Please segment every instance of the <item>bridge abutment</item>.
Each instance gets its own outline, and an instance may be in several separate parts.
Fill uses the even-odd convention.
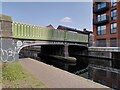
[[[1,41],[0,46],[0,53],[1,59],[0,60],[3,61],[12,61],[16,59],[17,57],[18,59],[18,56],[14,51],[15,48],[13,44],[15,43],[13,43],[14,41],[12,38],[12,20],[10,16],[2,15],[0,15],[0,43]]]
[[[63,50],[64,48],[63,55],[66,57],[70,56],[69,55],[69,51],[68,53],[69,48],[68,50],[68,45],[64,45]]]

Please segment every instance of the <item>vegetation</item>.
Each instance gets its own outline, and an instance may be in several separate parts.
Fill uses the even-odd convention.
[[[39,81],[28,72],[24,70],[20,64],[16,62],[14,63],[9,63],[8,65],[8,62],[5,66],[3,63],[2,68],[3,66],[2,71],[2,78],[3,76],[2,83],[3,84],[2,87],[5,88],[43,88],[46,86],[41,82]]]

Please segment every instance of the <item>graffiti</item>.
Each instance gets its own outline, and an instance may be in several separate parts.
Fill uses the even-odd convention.
[[[6,50],[4,50],[0,49],[1,59],[3,62],[7,61],[8,59],[8,54]]]
[[[6,49],[3,48],[4,46],[1,47],[0,50],[1,61],[5,62],[9,61],[13,61],[16,60],[16,55],[18,55],[22,45],[23,45],[22,41],[18,40],[19,41],[14,41],[14,40],[10,43],[12,44],[11,47],[5,48]]]
[[[61,45],[65,44],[61,42],[54,43],[56,42],[42,41],[34,41],[20,40],[13,39],[11,40],[7,40],[5,41],[4,39],[4,42],[1,48],[0,47],[0,52],[1,60],[0,61],[4,61],[5,62],[10,61],[14,61],[19,58],[19,54],[22,48],[23,49],[25,47],[37,45],[46,45],[50,44],[48,45],[53,44],[61,44],[59,45],[63,44]],[[7,46],[9,47],[4,47]]]
[[[17,41],[17,46],[18,48],[23,45],[22,41],[18,40],[20,41]]]
[[[11,57],[14,61],[14,51],[11,49],[6,50],[0,49],[1,59],[1,61],[5,62],[8,61],[12,61],[8,59]]]

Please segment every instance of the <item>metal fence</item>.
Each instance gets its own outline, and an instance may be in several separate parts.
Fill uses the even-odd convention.
[[[98,40],[95,42],[91,42],[90,48],[91,47],[120,47],[120,39],[112,38],[109,40],[104,39]]]

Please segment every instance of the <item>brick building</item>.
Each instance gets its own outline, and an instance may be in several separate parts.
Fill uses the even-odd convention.
[[[93,5],[93,30],[94,36],[95,46],[100,47],[116,47],[120,46],[120,17],[119,19],[120,15],[120,1],[116,2],[116,0],[112,0],[111,2],[94,2]]]
[[[112,0],[108,2],[94,2],[93,5],[93,29],[94,39],[95,45],[93,46],[100,47],[120,47],[120,1],[117,2],[117,0]],[[91,59],[89,63],[90,63],[89,78],[96,82],[103,84],[117,90],[120,90],[120,69],[119,65],[120,61],[118,55],[119,57],[119,52],[114,52],[114,53],[116,57],[114,57],[114,54],[112,58],[99,58],[94,60],[93,58]],[[106,52],[104,53],[108,53],[110,52]],[[99,51],[98,53],[100,53]],[[103,53],[102,51],[101,53]]]

